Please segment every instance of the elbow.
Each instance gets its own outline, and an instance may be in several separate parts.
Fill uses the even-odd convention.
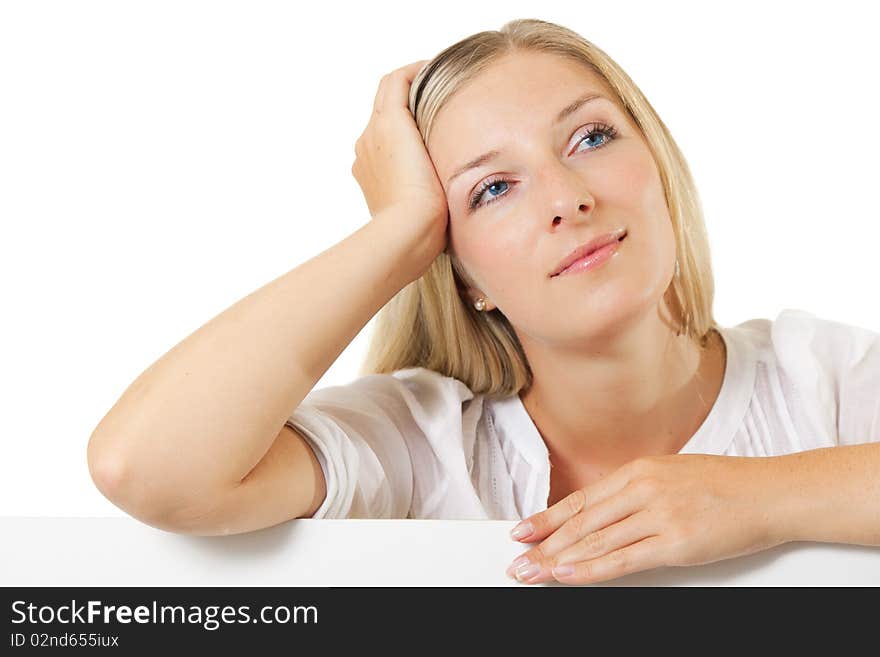
[[[151,479],[133,468],[129,459],[118,450],[111,447],[100,438],[93,435],[87,449],[87,463],[90,476],[95,486],[102,495],[115,506],[134,518],[149,525],[170,531],[175,530],[166,519],[166,514],[156,504],[157,497],[147,484]]]
[[[93,436],[88,445],[87,454],[88,469],[94,485],[107,500],[133,518],[152,527],[168,532],[201,535],[205,518],[205,500],[212,500],[211,495],[200,495],[201,504],[192,505],[186,487],[170,484],[167,472],[157,475],[134,466],[132,460],[121,452]]]
[[[103,495],[112,501],[117,495],[125,476],[126,468],[124,459],[119,453],[106,447],[102,438],[93,434],[89,441],[87,448],[87,464],[90,476],[94,484]]]

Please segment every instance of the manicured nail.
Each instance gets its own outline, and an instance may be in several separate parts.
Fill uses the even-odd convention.
[[[511,537],[518,540],[526,537],[532,534],[534,530],[533,526],[531,522],[523,522],[515,526],[510,533]]]
[[[530,561],[527,556],[523,555],[514,560],[511,564],[510,568],[515,571],[524,565],[528,564]]]
[[[536,575],[540,572],[540,564],[527,564],[517,569],[515,573],[518,580],[522,580],[529,579]]]

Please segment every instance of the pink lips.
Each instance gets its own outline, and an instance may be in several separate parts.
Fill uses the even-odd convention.
[[[615,232],[604,235],[577,249],[564,260],[552,277],[576,273],[596,268],[603,263],[614,254],[627,234],[625,228]]]

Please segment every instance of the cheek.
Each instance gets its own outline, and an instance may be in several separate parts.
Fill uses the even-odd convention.
[[[504,231],[498,229],[498,224],[493,222],[492,227],[468,226],[466,230],[459,226],[451,225],[450,236],[455,252],[476,283],[486,293],[499,298],[506,297],[511,289],[515,290],[523,284],[523,277],[529,275],[534,276],[534,272],[529,272],[529,268],[535,266],[533,248],[525,246],[530,243],[522,233],[523,228],[512,222],[505,225]]]
[[[472,221],[472,217],[458,221],[454,220],[449,223],[449,233],[450,245],[456,255],[471,275],[478,282],[482,282],[485,278],[485,272],[491,271],[499,256],[497,246],[484,231],[471,223],[466,226],[462,225],[467,221]]]
[[[668,249],[674,249],[674,236],[672,232],[671,221],[659,172],[649,152],[639,149],[625,154],[602,170],[605,175],[602,188],[605,200],[627,218],[633,233],[639,243],[660,259],[665,259]]]
[[[649,152],[641,148],[635,148],[610,161],[603,169],[604,176],[601,181],[603,198],[617,215],[624,218],[630,230],[626,276],[618,281],[627,288],[634,301],[647,301],[656,297],[667,285],[674,267],[675,249],[675,238],[659,172]]]
[[[602,180],[596,183],[604,198],[616,206],[639,212],[651,213],[657,210],[657,201],[665,205],[659,174],[651,158],[640,153],[622,154],[624,155],[611,161],[602,170]]]

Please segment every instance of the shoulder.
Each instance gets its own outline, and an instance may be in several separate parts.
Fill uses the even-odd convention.
[[[857,366],[868,355],[879,356],[880,343],[877,332],[858,326],[817,316],[807,311],[796,309],[784,309],[773,322],[770,334],[770,341],[774,354],[783,366],[794,371],[811,369],[824,372],[833,376]]]
[[[473,392],[460,380],[423,367],[414,367],[396,371],[390,375],[397,381],[404,395],[409,397],[420,406],[429,412],[434,409],[440,411],[452,405],[459,406],[463,403],[474,398]]]
[[[759,364],[763,363],[763,394],[778,398],[782,397],[790,412],[810,419],[813,432],[822,438],[822,444],[839,444],[852,439],[839,437],[872,435],[872,424],[880,415],[880,333],[863,327],[821,317],[801,309],[783,309],[774,320],[754,319],[733,328],[735,335],[749,341]]]
[[[805,310],[788,308],[779,312],[775,319],[759,318],[746,321],[730,329],[747,341],[758,353],[759,360],[774,361],[785,370],[796,373],[811,369],[823,369],[827,371],[856,363],[868,352],[880,348],[877,332],[858,326],[820,317]]]
[[[779,312],[775,319],[757,318],[738,324],[731,329],[754,345],[760,351],[770,350],[770,354],[785,361],[806,356],[824,362],[833,362],[845,359],[848,353],[868,348],[877,343],[878,333],[869,329],[828,319],[797,308],[787,308]]]
[[[468,398],[474,397],[472,391],[461,381],[453,377],[447,376],[436,371],[422,367],[413,367],[395,371],[389,375],[369,375],[373,376],[389,376],[401,382],[404,387],[415,392],[429,392],[439,389],[455,389]]]
[[[429,412],[467,401],[474,397],[472,391],[460,380],[423,367],[412,367],[388,373],[363,375],[346,384],[329,386],[313,390],[306,398],[310,403],[347,405],[372,403],[397,405],[403,404],[412,408],[422,408]]]

